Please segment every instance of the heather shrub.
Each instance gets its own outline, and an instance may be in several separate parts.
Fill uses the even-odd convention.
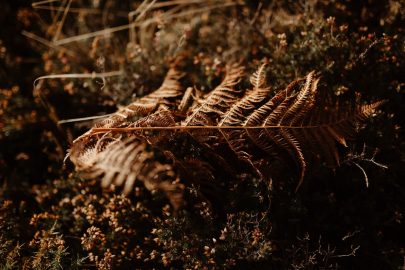
[[[10,15],[0,19],[0,121],[0,264],[2,269],[244,269],[336,269],[341,268],[398,269],[404,265],[404,232],[402,228],[404,203],[403,163],[404,143],[402,139],[404,47],[404,10],[402,1],[285,1],[132,1],[73,1],[49,2],[32,4],[2,3],[0,7]],[[315,70],[321,79],[318,86],[319,98],[327,103],[350,107],[356,102],[364,104],[385,100],[385,104],[377,109],[374,116],[357,127],[358,133],[345,147],[337,147],[341,158],[340,166],[332,170],[322,162],[312,162],[301,188],[296,192],[297,174],[276,157],[266,168],[272,172],[272,182],[261,181],[257,174],[240,168],[230,175],[226,168],[214,167],[206,148],[190,137],[183,136],[165,146],[177,159],[150,146],[144,148],[156,164],[186,164],[175,181],[181,187],[183,204],[175,204],[167,190],[148,187],[148,181],[136,181],[128,195],[117,185],[101,186],[99,176],[88,179],[76,171],[73,163],[65,157],[74,140],[110,114],[157,89],[168,71],[174,66],[184,74],[180,82],[198,90],[192,98],[199,101],[222,81],[228,65],[233,63],[244,66],[247,74],[252,74],[264,63],[267,84],[277,90]],[[241,78],[241,87],[250,87],[249,76]]]

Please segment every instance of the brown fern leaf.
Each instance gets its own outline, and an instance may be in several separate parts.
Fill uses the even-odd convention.
[[[234,88],[239,82],[243,74],[244,68],[237,65],[233,65],[227,67],[226,75],[221,84],[209,93],[205,98],[202,103],[193,108],[190,115],[183,121],[182,126],[198,126],[211,125],[215,123],[229,108],[233,104],[237,98],[240,92]]]
[[[163,104],[167,106],[173,103],[173,99],[182,95],[183,93],[182,88],[178,80],[182,77],[181,73],[173,69],[170,69],[167,74],[161,86],[156,90],[151,93],[136,100],[135,101],[119,110],[115,114],[96,125],[99,127],[108,127],[117,126],[122,123],[127,119],[134,116],[145,116],[149,114],[159,106]]]
[[[265,87],[265,78],[264,71],[265,63],[250,77],[251,84],[254,86],[254,89],[246,93],[246,95],[233,104],[227,112],[223,116],[221,120],[218,124],[218,127],[227,126],[237,126],[244,122],[248,116],[250,114],[262,103],[268,98],[271,91],[271,87]],[[223,130],[219,129],[231,149],[241,160],[245,161],[254,168],[256,169],[251,160],[251,155],[246,152],[245,147],[247,140],[246,136],[242,136],[238,130]]]
[[[160,104],[169,105],[173,104],[173,99],[183,95],[183,90],[179,80],[183,75],[182,73],[174,69],[170,69],[167,74],[160,88],[149,94],[139,99],[139,103],[144,104],[155,104],[159,105]]]
[[[266,64],[262,64],[254,74],[250,77],[250,81],[251,83],[254,87],[254,89],[258,89],[263,88],[266,82],[266,78],[265,71]]]
[[[171,68],[166,76],[160,88],[146,96],[140,98],[133,102],[127,106],[122,108],[106,119],[97,124],[87,132],[75,140],[68,154],[71,160],[75,165],[77,171],[87,178],[102,177],[102,184],[106,187],[112,184],[119,186],[124,185],[124,193],[130,192],[136,179],[143,181],[148,189],[160,189],[171,196],[167,196],[177,208],[180,204],[179,198],[183,195],[174,192],[179,190],[179,184],[170,188],[170,181],[158,182],[162,177],[157,175],[172,174],[175,176],[173,169],[169,170],[168,165],[159,163],[153,160],[153,156],[152,152],[146,150],[146,144],[141,140],[137,139],[133,136],[128,137],[118,136],[108,133],[104,133],[99,136],[94,130],[97,128],[104,128],[136,126],[138,125],[147,126],[156,122],[160,126],[169,125],[172,123],[167,123],[169,114],[162,108],[177,106],[177,98],[183,94],[179,80],[183,75],[177,71]],[[130,119],[136,116],[144,116],[135,123]],[[152,172],[155,173],[155,177],[148,177]],[[139,133],[137,137],[141,137]]]
[[[261,106],[260,106],[247,116],[246,116],[244,121],[242,123],[243,126],[261,126],[263,122],[283,101],[285,102],[291,99],[292,93],[298,90],[299,84],[302,80],[297,80],[288,85],[286,89],[277,93],[273,98]],[[269,154],[273,154],[276,136],[272,140],[268,140],[266,133],[269,133],[265,129],[259,128],[257,129],[246,129],[246,133],[250,140],[261,149],[265,151]]]
[[[123,192],[128,195],[133,189],[134,185],[137,180],[142,181],[147,189],[151,191],[162,190],[176,209],[181,205],[183,187],[178,181],[177,175],[170,164],[163,164],[155,160],[153,152],[147,149],[148,144],[132,136],[125,138],[109,138],[107,134],[97,141],[93,147],[88,147],[80,156],[71,155],[71,159],[75,164],[78,171],[86,178],[91,178],[102,177],[101,183],[103,187],[118,186],[123,186]]]
[[[107,128],[118,127],[124,124],[135,116],[145,116],[156,110],[160,105],[165,107],[173,105],[174,108],[176,105],[176,98],[183,94],[183,90],[178,80],[184,75],[175,69],[170,69],[167,74],[161,86],[156,90],[151,93],[136,100],[130,104],[122,108],[107,118],[95,125],[95,128]],[[93,133],[93,129],[90,129],[89,131],[76,139],[75,142]]]
[[[86,138],[75,142],[71,150],[71,158],[78,171],[88,172],[91,177],[103,176],[103,185],[125,185],[125,192],[131,191],[135,179],[140,179],[146,186],[162,189],[173,196],[173,190],[177,190],[176,186],[169,186],[170,181],[153,181],[154,175],[167,174],[168,179],[174,179],[176,175],[169,165],[157,164],[150,152],[146,151],[146,145],[151,145],[157,150],[171,153],[170,146],[174,140],[183,138],[180,133],[190,134],[202,146],[217,156],[211,160],[226,163],[226,155],[222,152],[225,146],[240,160],[249,164],[262,178],[263,160],[270,160],[275,157],[289,157],[296,162],[299,168],[299,181],[297,189],[303,181],[309,156],[319,157],[330,166],[339,166],[337,143],[346,146],[346,140],[351,138],[356,129],[356,125],[372,115],[382,102],[378,102],[368,105],[360,106],[353,110],[341,107],[325,110],[324,104],[317,99],[317,93],[319,78],[313,71],[304,78],[295,80],[284,89],[276,92],[270,99],[271,92],[265,81],[265,65],[261,66],[251,77],[252,90],[244,92],[236,89],[243,73],[244,68],[234,65],[227,67],[227,72],[221,84],[205,96],[201,102],[190,109],[184,103],[189,103],[192,91],[188,91],[182,101],[178,100],[167,102],[171,109],[160,107],[148,115],[134,122],[124,122],[117,127],[93,127]],[[164,104],[166,98],[175,98],[180,97],[177,91],[181,88],[174,80],[179,77],[175,75],[170,78],[170,95],[160,95],[167,90],[158,90],[142,101],[157,104]],[[182,106],[172,106],[172,104],[182,104]],[[188,108],[187,116],[183,115]]]

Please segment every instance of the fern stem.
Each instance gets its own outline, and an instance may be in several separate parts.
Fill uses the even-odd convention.
[[[318,128],[321,126],[291,126],[274,125],[270,126],[174,126],[152,127],[136,127],[114,128],[93,128],[93,133],[112,132],[117,132],[122,133],[134,131],[153,130],[183,130],[206,129],[224,130],[247,129],[264,129],[268,128],[279,129],[303,129],[314,128]]]

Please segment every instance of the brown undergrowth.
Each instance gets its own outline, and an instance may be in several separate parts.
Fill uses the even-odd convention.
[[[403,121],[403,75],[404,65],[403,4],[399,1],[211,1],[82,1],[64,0],[27,3],[3,1],[0,7],[8,16],[1,16],[0,42],[0,266],[5,269],[224,269],[334,269],[338,268],[397,269],[403,265],[405,235],[402,226],[405,206]]]

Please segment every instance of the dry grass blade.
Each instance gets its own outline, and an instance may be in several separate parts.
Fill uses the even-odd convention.
[[[157,18],[151,18],[143,21],[137,21],[127,24],[109,28],[104,29],[92,32],[74,36],[65,38],[64,39],[60,39],[53,44],[58,45],[56,46],[65,45],[74,42],[80,41],[99,36],[103,36],[108,37],[113,33],[126,30],[131,29],[138,26],[146,26],[153,23],[157,22]],[[218,4],[212,4],[199,8],[195,8],[188,10],[183,11],[173,14],[169,14],[163,17],[165,21],[183,17],[189,16],[193,14],[197,14],[216,9],[221,8],[229,7],[242,4],[238,2],[229,1],[224,3]]]

